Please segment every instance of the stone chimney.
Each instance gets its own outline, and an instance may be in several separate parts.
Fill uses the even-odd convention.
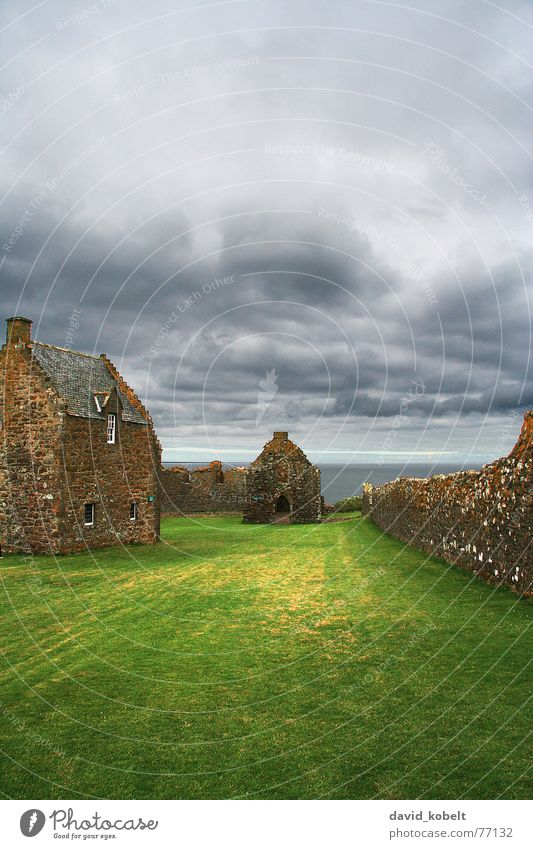
[[[7,326],[6,341],[9,344],[16,344],[21,342],[25,344],[31,341],[31,337],[32,321],[26,317],[16,316],[7,319],[6,322]]]

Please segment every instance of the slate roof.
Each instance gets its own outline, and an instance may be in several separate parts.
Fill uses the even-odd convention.
[[[122,404],[122,420],[146,425],[147,421],[141,412],[135,408],[129,400],[119,389],[116,381],[101,358],[33,341],[31,350],[33,358],[45,372],[56,390],[67,403],[67,409],[70,414],[93,419],[105,419],[105,410],[99,413],[94,397],[95,393],[110,393],[115,387]]]

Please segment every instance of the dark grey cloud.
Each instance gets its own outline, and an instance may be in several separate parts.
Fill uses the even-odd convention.
[[[482,1],[391,4],[241,2],[210,4],[158,0],[147,9],[120,1],[73,5],[65,0],[51,0],[32,9],[7,1],[0,11],[0,44],[5,65],[1,80],[0,267],[2,314],[31,314],[40,339],[108,353],[148,403],[168,452],[254,451],[272,430],[285,425],[311,450],[380,452],[393,422],[402,415],[393,451],[449,451],[490,456],[510,448],[515,412],[532,405],[531,336],[533,173],[530,146],[532,91],[531,4],[517,0],[501,9]],[[79,324],[71,335],[73,310]],[[424,389],[413,401],[414,385]]]

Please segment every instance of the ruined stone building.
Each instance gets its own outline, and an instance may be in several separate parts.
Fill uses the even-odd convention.
[[[242,512],[245,496],[245,479],[246,469],[242,467],[223,469],[221,461],[216,460],[203,467],[189,469],[183,466],[176,466],[161,469],[159,476],[161,492],[161,514],[177,516],[198,513]]]
[[[308,523],[319,522],[321,517],[321,491],[320,470],[309,461],[301,449],[288,439],[288,432],[277,431],[250,466],[246,475],[246,497],[243,515],[244,522],[255,523],[267,523],[281,521],[292,523]]]
[[[0,413],[1,417],[0,462],[0,542],[5,552],[61,553],[120,543],[154,543],[159,537],[159,501],[157,471],[160,467],[161,449],[148,412],[105,355],[97,357],[37,342],[31,339],[32,322],[24,317],[7,319],[7,339],[0,352]]]
[[[505,584],[515,591],[528,595],[533,594],[533,410],[525,414],[523,426],[516,445],[508,456],[483,466],[480,471],[464,471],[446,475],[436,475],[425,479],[401,478],[377,487],[366,485],[363,497],[363,510],[379,528],[396,538],[414,545],[425,552],[469,570],[493,584]]]

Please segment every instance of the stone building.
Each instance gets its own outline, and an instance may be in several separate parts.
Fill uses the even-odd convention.
[[[0,352],[0,543],[6,552],[61,553],[121,543],[154,543],[159,537],[159,498],[157,472],[160,467],[161,449],[148,412],[105,355],[97,357],[33,341],[31,337],[32,322],[25,317],[7,319],[7,339]]]
[[[321,493],[320,470],[311,464],[301,449],[288,439],[288,432],[278,431],[264,447],[261,453],[249,467],[246,477],[246,499],[243,514],[244,521],[251,523],[268,523],[281,521],[289,523],[308,523],[319,522],[321,517]]]

